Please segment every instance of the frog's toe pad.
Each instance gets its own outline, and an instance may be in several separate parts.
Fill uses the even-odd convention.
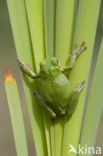
[[[85,85],[83,84],[85,84],[85,80],[83,80],[83,81],[79,83],[76,87],[76,88],[80,93],[82,91]]]
[[[87,49],[87,46],[85,46],[86,42],[82,41],[81,46],[80,44],[79,48],[77,48],[77,44],[74,45],[73,52],[72,56],[78,56],[84,51]]]

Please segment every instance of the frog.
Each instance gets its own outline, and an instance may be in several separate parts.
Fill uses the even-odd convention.
[[[67,71],[69,73],[71,73],[71,69],[72,70],[76,60],[80,55],[83,52],[87,49],[87,46],[84,45],[87,44],[83,41],[80,45],[78,49],[76,44],[75,44],[71,55],[68,57],[69,61],[69,62],[68,66],[62,66],[56,57],[47,57],[41,62],[40,63],[40,72],[38,73],[33,72],[25,63],[19,60],[18,61],[19,66],[23,73],[36,81],[37,81],[37,91],[34,92],[34,94],[38,99],[39,100],[41,105],[46,111],[51,118],[54,119],[59,116],[67,115],[71,116],[74,112],[77,106],[79,99],[81,93],[85,85],[85,80],[80,81],[76,86],[72,89],[68,76],[66,75]]]

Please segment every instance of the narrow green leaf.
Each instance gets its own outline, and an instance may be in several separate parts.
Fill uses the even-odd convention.
[[[54,136],[55,134],[55,156],[61,155],[59,156],[61,156],[62,150],[63,134],[64,122],[62,121],[64,121],[62,116],[62,118],[58,117],[57,119],[56,117],[54,128],[55,132]]]
[[[55,154],[56,149],[55,144],[55,121],[54,120],[52,121],[51,119],[50,124],[50,131],[51,145],[51,155],[54,156],[55,156],[56,152]]]
[[[55,32],[55,55],[59,60],[62,65],[64,65],[66,64],[69,57],[69,54],[72,48],[73,42],[74,29],[75,23],[75,18],[77,6],[77,0],[68,0],[62,1],[64,0],[58,0],[60,1],[56,1],[56,18],[55,27],[56,25]],[[62,140],[63,130],[64,120],[60,118],[57,118],[55,121],[55,150],[56,156],[60,156],[61,154],[62,144]],[[58,140],[58,144],[57,142]]]
[[[86,80],[86,84],[88,82],[88,78],[91,62],[93,48],[95,37],[97,25],[98,17],[99,13],[100,5],[101,0],[96,0],[92,1],[88,0],[80,0],[79,2],[79,6],[77,19],[75,35],[75,38],[74,42],[78,44],[79,46],[82,41],[86,41],[86,44],[88,48],[78,59],[76,62],[75,66],[73,69],[71,74],[70,75],[70,82],[72,86],[76,86],[77,83],[83,80]],[[62,156],[70,156],[68,155],[74,156],[77,154],[75,153],[69,153],[69,145],[71,144],[77,149],[79,141],[80,135],[81,124],[82,120],[84,104],[85,103],[86,91],[86,86],[85,84],[85,88],[81,94],[80,97],[76,110],[69,120],[66,117],[65,120],[64,132],[63,147],[63,151]]]
[[[28,22],[26,9],[25,8],[25,4],[24,0],[16,0],[18,1],[11,0],[7,0],[7,1],[11,22],[14,38],[15,43],[18,57],[21,60],[25,63],[26,63],[30,64],[33,69],[34,70],[35,70],[35,66],[33,52],[32,47],[30,34]],[[24,75],[23,76],[23,81],[24,89],[28,106],[28,108],[30,119],[33,134],[33,138],[35,142],[36,152],[38,156],[46,156],[47,154],[46,144],[44,128],[42,116],[42,112],[40,106],[34,96],[33,93],[36,88],[36,83]]]
[[[44,17],[44,0],[25,0],[26,4],[27,12],[29,23],[30,30],[32,42],[34,52],[34,56],[35,62],[36,71],[39,72],[39,63],[43,60],[44,60],[46,54],[45,45],[45,38]],[[49,119],[47,115],[42,108],[43,121],[45,130],[46,141],[48,153],[48,156],[50,156],[51,152],[50,147],[50,129],[49,125],[50,123]]]
[[[65,65],[67,60],[69,56],[69,52],[71,51],[73,42],[73,35],[74,29],[75,17],[77,4],[77,0],[68,0],[62,1],[64,0],[60,0],[56,2],[56,22],[55,26],[56,24],[55,37],[55,55],[59,60],[62,65]]]
[[[45,39],[44,24],[44,0],[25,0],[26,4],[27,14],[29,23],[31,38],[32,40],[33,50],[35,61],[37,73],[39,70],[39,63],[44,59],[45,55]]]
[[[56,8],[56,1],[54,0],[44,0],[44,14],[45,30],[45,36],[46,52],[46,56],[54,56],[55,42],[55,22],[56,18],[55,14]],[[50,148],[51,145],[51,155],[54,156],[55,156],[55,123],[50,120],[49,119],[48,125],[49,123],[50,131],[50,136],[49,141],[47,137],[48,143],[49,143],[50,141],[50,145],[48,144]]]
[[[54,0],[44,0],[44,14],[45,28],[45,34],[46,48],[46,52],[47,56],[54,56],[55,37],[55,24],[56,16],[55,18],[56,5],[56,1]]]
[[[11,73],[7,70],[5,74],[5,86],[7,98],[9,107],[11,120],[12,124],[13,131],[15,143],[16,148],[17,156],[28,156],[27,144],[26,140],[26,136],[25,131],[23,118],[20,104],[20,100],[19,98],[17,86],[16,82]]]
[[[50,139],[51,141],[50,136],[50,117],[49,119],[48,115],[46,111],[45,113],[43,109],[43,118],[45,129],[46,140],[47,146],[48,156],[51,156],[51,144]]]
[[[81,146],[83,146],[84,147],[86,143],[88,147],[94,146],[96,138],[96,136],[98,128],[101,115],[103,108],[103,91],[102,93],[103,87],[103,82],[102,84],[103,78],[103,38],[102,41],[99,54],[97,61],[95,70],[92,84],[91,89],[89,96],[89,98],[86,114],[84,122],[83,131],[82,129]],[[93,155],[91,154],[90,154],[91,156]]]

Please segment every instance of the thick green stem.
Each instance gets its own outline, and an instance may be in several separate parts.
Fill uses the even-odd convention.
[[[28,20],[29,21],[30,33],[33,47],[33,51],[35,60],[36,68],[36,69],[38,73],[40,66],[39,68],[39,64],[43,59],[44,61],[45,53],[45,40],[44,25],[44,0],[25,0],[27,12]]]
[[[11,21],[12,29],[14,37],[15,44],[17,52],[18,58],[24,62],[25,63],[29,63],[32,67],[34,71],[35,69],[35,65],[34,61],[33,52],[31,41],[31,39],[28,22],[26,9],[25,8],[25,4],[24,0],[16,0],[18,1],[11,0],[7,0],[8,8]],[[34,90],[36,89],[36,85],[35,81],[33,81],[25,76],[24,74],[23,76],[23,81],[24,89],[26,97],[28,108],[30,119],[33,134],[33,138],[35,142],[36,152],[38,156],[46,156],[47,154],[47,150],[45,136],[44,128],[43,124],[42,115],[42,111],[41,111],[39,103],[36,100],[33,94]],[[38,34],[37,35],[38,37]],[[39,57],[40,59],[40,56]]]
[[[56,5],[55,6],[56,2],[55,0],[44,0],[44,14],[45,28],[45,34],[46,48],[46,55],[49,56],[54,56],[54,50],[55,42],[54,44],[55,40],[55,11],[56,7],[55,9]]]
[[[46,52],[46,56],[54,56],[55,39],[55,7],[56,1],[54,0],[44,0],[44,15],[45,31],[45,36]],[[55,144],[54,128],[54,122],[53,122],[49,119],[48,118],[48,123],[50,128],[49,131],[50,129],[50,136],[47,137],[50,137],[50,140],[47,139],[49,144],[48,145],[50,148],[51,146],[51,155],[54,156],[55,156],[55,146],[54,142]],[[47,116],[45,117],[49,118]]]
[[[23,117],[21,109],[20,99],[19,97],[17,85],[15,79],[14,79],[12,74],[7,70],[5,74],[5,86],[7,98],[9,107],[11,120],[12,126],[14,137],[15,144],[16,148],[17,156],[28,156],[27,142],[26,137],[25,129],[24,124]]]
[[[62,1],[64,0],[58,0],[60,1],[56,1],[56,20],[55,27],[56,25],[55,32],[55,57],[57,57],[62,65],[64,65],[66,64],[69,57],[69,54],[72,48],[73,42],[74,27],[76,10],[77,4],[77,0],[68,0]],[[62,137],[64,124],[63,121],[65,121],[61,118],[57,118],[55,121],[55,144],[56,156],[61,156],[62,144]]]
[[[81,141],[81,146],[84,147],[86,143],[88,147],[94,146],[96,139],[97,132],[99,124],[100,118],[102,113],[103,107],[103,102],[102,104],[103,98],[103,92],[102,94],[103,86],[103,82],[102,84],[103,76],[103,38],[102,41],[99,54],[97,61],[95,70],[94,74],[93,81],[90,93],[89,98],[87,109],[87,111],[85,119],[83,128],[82,132]],[[90,156],[94,155],[91,152]]]
[[[72,48],[73,42],[73,37],[74,27],[76,11],[77,4],[77,0],[68,0],[62,1],[64,0],[60,0],[56,2],[56,22],[55,26],[56,24],[55,37],[55,55],[59,60],[62,65],[65,65],[67,60],[68,60],[69,54]]]
[[[79,2],[79,6],[77,20],[76,26],[75,37],[74,43],[77,43],[79,46],[82,41],[85,41],[87,45],[88,49],[80,56],[76,62],[76,63],[70,76],[70,82],[72,86],[74,86],[79,82],[82,80],[86,80],[86,82],[88,82],[88,78],[91,62],[93,48],[95,37],[97,25],[98,18],[100,6],[100,0],[96,0],[92,1],[88,0],[80,0]],[[81,94],[80,97],[78,105],[75,112],[68,121],[67,117],[66,119],[65,117],[64,135],[63,144],[62,156],[70,156],[68,155],[74,156],[77,154],[75,153],[69,153],[69,145],[72,144],[77,150],[80,134],[81,124],[82,120],[83,110],[85,101],[86,93],[86,85],[85,88]]]

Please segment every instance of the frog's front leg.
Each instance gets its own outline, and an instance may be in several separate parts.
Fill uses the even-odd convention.
[[[56,114],[48,105],[39,93],[40,92],[35,91],[34,93],[38,98],[41,102],[42,106],[47,110],[51,118],[56,118]]]
[[[87,43],[83,42],[82,42],[78,50],[76,43],[74,46],[73,51],[69,58],[69,66],[68,67],[64,67],[63,69],[63,73],[68,71],[72,69],[78,56],[84,51],[87,49],[87,46],[84,45]]]
[[[33,72],[28,66],[19,60],[17,58],[18,64],[20,68],[25,74],[33,79],[36,79],[40,77],[40,76],[39,72],[38,74]]]
[[[83,81],[79,83],[70,94],[69,97],[68,104],[67,113],[70,115],[72,115],[75,110],[78,103],[79,97],[82,90],[83,90],[85,81]]]

